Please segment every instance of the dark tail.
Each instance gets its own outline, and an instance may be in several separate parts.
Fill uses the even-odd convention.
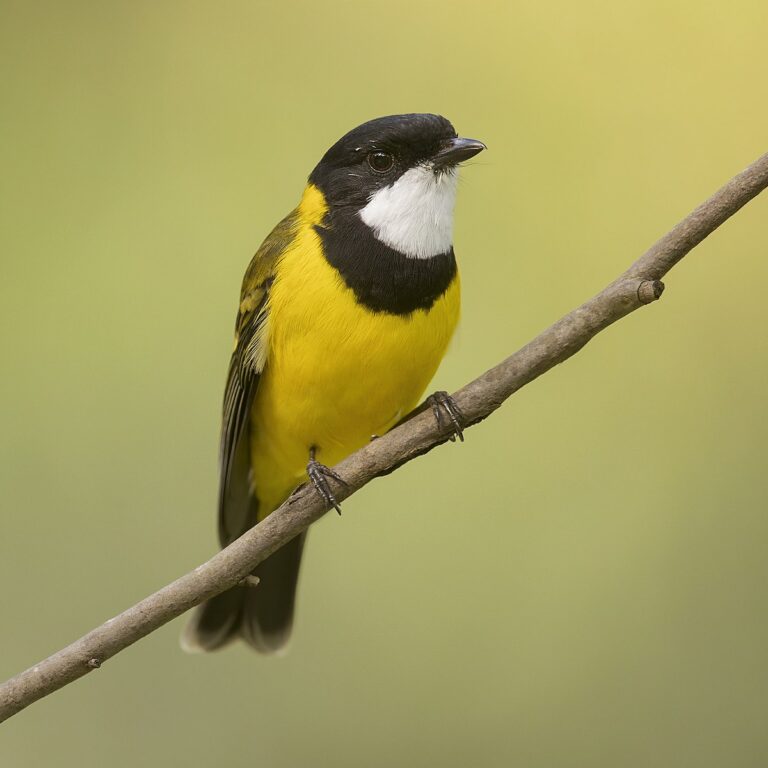
[[[194,611],[191,619],[182,636],[182,647],[188,651],[214,651],[241,637],[256,650],[263,653],[274,653],[283,648],[289,639],[293,623],[295,600],[302,550],[307,534],[303,533],[282,547],[254,569],[253,574],[259,578],[258,586],[236,586],[198,606]]]

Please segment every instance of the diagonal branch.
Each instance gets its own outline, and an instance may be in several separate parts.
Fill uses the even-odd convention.
[[[600,331],[635,310],[660,298],[664,286],[659,280],[693,248],[768,185],[768,153],[732,179],[657,242],[627,270],[601,292],[552,325],[517,352],[458,391],[454,396],[469,426],[486,418],[517,390],[577,352]],[[302,486],[292,497],[266,519],[202,565],[92,631],[70,645],[0,685],[0,722],[98,667],[114,655],[196,605],[245,579],[255,566],[326,513],[322,500],[308,486]],[[403,464],[448,440],[448,428],[440,429],[429,411],[424,411],[352,455],[335,468],[349,484],[338,493],[339,500],[347,497],[376,477],[390,473]]]

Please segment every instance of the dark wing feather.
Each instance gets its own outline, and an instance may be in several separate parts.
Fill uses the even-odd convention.
[[[279,258],[295,237],[298,216],[294,211],[274,229],[254,256],[244,278],[239,312],[235,330],[235,348],[230,362],[224,399],[220,451],[219,538],[222,546],[226,546],[258,521],[258,501],[250,482],[250,413],[262,370],[267,361],[263,329],[267,318],[269,293]],[[264,606],[254,605],[250,587],[236,586],[196,607],[182,637],[182,645],[188,650],[210,651],[223,647],[240,634],[254,647],[263,651],[273,651],[286,640],[290,631],[302,536],[289,544],[285,554],[272,555],[253,572],[265,578],[258,588],[258,601]]]
[[[267,316],[269,289],[273,281],[278,258],[295,237],[297,217],[295,210],[279,223],[257,251],[246,272],[242,286],[240,307],[235,330],[235,348],[230,362],[224,399],[220,451],[219,535],[221,546],[226,546],[257,522],[258,503],[250,487],[250,410],[266,358],[262,333]]]

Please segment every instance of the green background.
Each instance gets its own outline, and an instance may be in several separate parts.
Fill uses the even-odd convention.
[[[505,2],[1,2],[0,30],[1,99],[0,402],[0,678],[18,672],[202,561],[215,551],[216,460],[220,405],[240,279],[251,254],[274,223],[296,203],[309,170],[338,135],[368,118],[396,111],[438,111],[490,148],[463,171],[455,237],[464,283],[464,322],[434,385],[452,390],[495,363],[608,282],[682,216],[767,148],[768,6],[763,2]],[[749,205],[673,270],[663,300],[610,328],[575,358],[516,395],[498,414],[469,433],[466,445],[448,445],[365,489],[314,528],[307,551],[294,641],[286,658],[261,658],[238,646],[207,658],[179,652],[179,619],[109,662],[102,670],[35,705],[0,728],[0,766],[12,768],[47,766],[547,766],[764,766],[768,760],[766,384],[768,373],[765,296],[768,279],[768,197]]]

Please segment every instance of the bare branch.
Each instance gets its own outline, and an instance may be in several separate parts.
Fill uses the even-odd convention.
[[[680,259],[768,185],[768,153],[722,187],[654,245],[624,273],[602,291],[551,326],[517,352],[458,391],[454,397],[470,426],[486,418],[517,390],[577,352],[600,331],[635,310],[660,298],[664,287],[660,280]],[[280,508],[213,558],[24,672],[0,685],[0,723],[41,698],[102,666],[105,661],[174,618],[207,599],[248,578],[251,569],[326,513],[323,502],[313,490],[304,485]],[[374,479],[387,473],[449,439],[450,426],[439,427],[428,409],[365,447],[335,467],[349,485],[338,490],[340,501]]]

